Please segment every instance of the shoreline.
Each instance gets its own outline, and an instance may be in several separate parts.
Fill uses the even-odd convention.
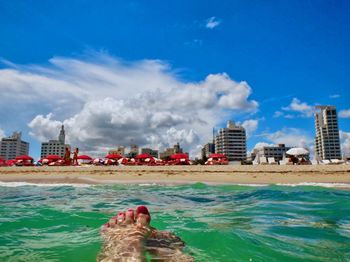
[[[0,167],[0,182],[23,182],[41,184],[86,184],[90,185],[99,184],[159,184],[174,185],[199,183],[203,183],[211,185],[230,184],[245,184],[249,185],[254,184],[260,185],[279,184],[325,183],[350,184],[350,165],[338,165],[292,166],[283,166],[262,165],[258,166],[109,166],[63,167]]]

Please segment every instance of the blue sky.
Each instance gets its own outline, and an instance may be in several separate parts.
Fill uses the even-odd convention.
[[[350,151],[350,96],[348,91],[350,70],[350,4],[345,1],[144,1],[0,1],[0,91],[2,95],[0,110],[0,136],[8,136],[15,130],[22,131],[25,140],[31,143],[31,155],[40,156],[40,141],[58,136],[57,126],[64,122],[71,143],[89,153],[97,155],[118,144],[126,144],[132,140],[144,145],[163,148],[178,140],[195,156],[199,146],[211,137],[211,126],[221,127],[229,118],[245,125],[249,132],[248,148],[252,149],[256,144],[262,142],[270,144],[284,142],[292,146],[303,145],[312,148],[314,129],[312,107],[317,104],[334,104],[340,114],[339,123],[344,152]],[[157,97],[157,104],[150,113],[143,116],[142,112],[151,108],[152,100],[149,96]],[[122,116],[115,113],[114,108],[127,109]],[[95,107],[99,114],[91,113]],[[120,79],[127,75],[132,79]],[[132,110],[139,105],[140,111]],[[99,134],[109,138],[103,140]]]

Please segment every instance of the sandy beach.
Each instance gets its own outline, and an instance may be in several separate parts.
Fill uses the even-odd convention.
[[[7,182],[53,183],[78,183],[87,184],[136,183],[180,184],[193,183],[200,182],[210,184],[282,184],[309,183],[345,183],[350,184],[350,165],[321,165],[299,166],[283,166],[262,165],[258,166],[123,166],[99,167],[95,166],[75,167],[0,167],[0,182]]]

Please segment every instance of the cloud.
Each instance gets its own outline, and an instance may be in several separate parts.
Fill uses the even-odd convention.
[[[285,118],[304,117],[312,117],[314,112],[313,107],[304,102],[302,102],[297,98],[293,98],[290,104],[286,107],[282,107],[282,110],[288,112],[288,114],[284,114],[286,113],[278,111],[276,112],[280,112],[276,114],[279,116],[284,116]]]
[[[339,116],[341,118],[350,118],[350,109],[346,109],[348,110],[343,110],[339,111],[338,117]]]
[[[346,156],[344,157],[350,157],[350,132],[345,132],[340,130],[339,134],[340,136],[340,140],[341,144],[342,154]]]
[[[0,127],[0,139],[1,139],[5,137],[5,133]]]
[[[334,99],[338,98],[341,96],[338,94],[332,94],[334,95],[330,95],[329,98]]]
[[[250,98],[252,90],[248,83],[234,81],[225,73],[208,75],[204,80],[196,82],[186,82],[180,79],[167,63],[157,60],[145,60],[126,62],[103,53],[96,53],[83,58],[72,58],[56,57],[50,60],[48,66],[28,65],[20,65],[0,70],[0,108],[11,103],[16,104],[19,110],[24,110],[29,102],[33,105],[30,110],[36,114],[29,121],[30,134],[41,142],[57,138],[60,124],[65,124],[67,140],[73,146],[77,146],[84,152],[94,154],[104,154],[107,149],[119,145],[128,145],[132,142],[139,145],[162,149],[178,142],[187,150],[191,149],[191,154],[196,154],[194,149],[210,140],[212,127],[224,122],[234,114],[251,113],[258,109],[259,104]]]
[[[274,144],[263,142],[259,142],[257,143],[256,143],[253,149],[253,150],[257,149],[255,150],[262,149],[264,147],[268,147],[277,146]]]
[[[258,127],[259,121],[255,119],[252,119],[244,121],[241,125],[245,128],[246,132],[248,138],[251,137],[252,134],[256,131]]]
[[[213,17],[208,18],[206,21],[206,28],[211,29],[213,29],[221,24],[221,21],[219,20],[217,20],[217,18],[213,16]]]
[[[261,136],[265,138],[269,143],[278,144],[285,144],[286,146],[295,147],[303,147],[308,148],[312,147],[313,143],[313,138],[306,134],[307,133],[302,130],[297,128],[283,128],[283,129],[276,131],[277,132],[262,134]]]

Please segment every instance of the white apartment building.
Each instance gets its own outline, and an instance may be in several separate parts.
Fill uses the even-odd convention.
[[[333,106],[316,106],[315,121],[316,134],[315,139],[315,153],[317,158],[322,159],[341,159],[341,152],[339,134],[338,122],[336,108]]]
[[[67,146],[70,150],[70,146],[69,144],[65,144],[65,133],[64,126],[62,125],[58,138],[58,140],[50,140],[47,142],[43,142],[41,145],[41,158],[44,158],[49,155],[57,155],[63,158],[65,153],[65,149]]]
[[[29,143],[21,140],[21,132],[13,132],[12,136],[11,136],[7,138],[2,138],[1,142],[0,143],[0,156],[6,160],[14,159],[18,156],[23,155],[28,155],[29,151]]]
[[[215,152],[226,155],[229,161],[242,161],[246,160],[247,156],[246,149],[246,133],[244,127],[236,125],[233,121],[227,121],[227,128],[220,128],[215,138]]]
[[[254,150],[254,155],[261,157],[272,158],[273,158],[277,161],[278,161],[282,160],[288,150],[292,148],[290,147],[286,147],[285,144],[279,144],[275,146],[265,146]]]

